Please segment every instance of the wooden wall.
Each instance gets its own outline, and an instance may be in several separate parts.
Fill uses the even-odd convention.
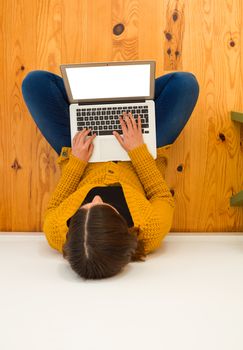
[[[60,75],[59,64],[64,63],[149,59],[156,60],[156,77],[175,71],[187,71],[196,74],[200,87],[200,96],[190,120],[170,151],[170,159],[166,176],[167,184],[175,191],[176,207],[172,231],[203,232],[235,231],[243,233],[243,207],[230,207],[229,200],[231,195],[243,189],[243,131],[239,124],[232,122],[230,116],[230,110],[243,111],[243,3],[239,0],[195,0],[191,1],[157,0],[0,0],[0,102],[0,127],[1,131],[0,154],[0,231],[41,231],[43,222],[43,214],[49,198],[60,177],[59,169],[55,163],[57,156],[36,127],[24,103],[21,92],[21,83],[27,73],[32,70],[39,69],[47,70]],[[113,34],[113,28],[120,23],[124,24],[124,31],[119,35]],[[178,171],[178,165],[182,165],[182,171]]]

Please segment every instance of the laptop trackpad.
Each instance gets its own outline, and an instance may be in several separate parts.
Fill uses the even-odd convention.
[[[114,140],[108,139],[102,139],[99,141],[100,155],[101,159],[105,161],[116,160],[118,160],[122,153],[123,149],[119,143],[115,138]]]

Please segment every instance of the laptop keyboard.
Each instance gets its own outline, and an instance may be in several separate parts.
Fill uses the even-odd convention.
[[[123,111],[127,113],[131,112],[137,124],[138,122],[138,114],[141,118],[141,123],[142,133],[149,133],[148,108],[149,107],[145,105],[141,105],[131,106],[128,107],[107,107],[95,108],[91,107],[79,108],[76,110],[77,122],[77,130],[80,131],[84,128],[88,129],[91,128],[89,135],[97,134],[95,135],[113,135],[114,129],[118,134],[123,134],[121,126],[119,119],[119,116],[123,115]]]

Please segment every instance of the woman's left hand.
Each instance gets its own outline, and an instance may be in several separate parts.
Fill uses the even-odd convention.
[[[92,142],[96,135],[95,133],[86,140],[85,141],[86,136],[90,133],[91,129],[86,130],[85,128],[81,131],[76,133],[76,134],[73,139],[73,145],[71,154],[72,154],[81,160],[88,162],[93,152],[94,146]]]

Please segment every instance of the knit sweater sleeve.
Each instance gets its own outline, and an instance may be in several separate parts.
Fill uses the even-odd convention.
[[[156,200],[151,203],[150,212],[147,219],[146,223],[143,227],[142,231],[137,239],[143,239],[145,249],[145,253],[148,254],[152,252],[156,249],[160,247],[161,243],[164,238],[170,231],[172,225],[174,209],[173,207],[165,202],[160,202],[160,200]]]
[[[145,190],[147,198],[151,202],[159,198],[164,201],[165,201],[174,208],[174,200],[170,191],[162,175],[156,165],[156,163],[149,151],[145,143],[128,152],[128,154],[132,162],[132,164]]]
[[[78,158],[71,153],[70,153],[68,162],[62,172],[61,178],[60,179],[48,203],[45,213],[45,219],[49,212],[53,211],[53,209],[57,208],[60,204],[74,192],[75,192],[79,184],[82,175],[88,163]]]
[[[146,255],[160,246],[162,240],[171,229],[175,204],[174,199],[161,173],[158,168],[154,159],[148,150],[147,145],[143,144],[128,152],[134,168],[143,186],[146,193],[146,196],[150,203],[150,208],[149,208],[146,222],[143,226],[143,231],[141,237],[145,244],[145,249]]]

